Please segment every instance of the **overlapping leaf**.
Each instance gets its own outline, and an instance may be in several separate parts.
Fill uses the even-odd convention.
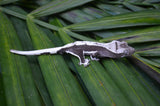
[[[92,60],[90,66],[85,68],[78,65],[79,60],[72,56],[70,60],[69,55],[64,55],[65,60],[60,56],[56,55],[50,56],[39,56],[38,59],[39,64],[36,62],[32,63],[32,56],[30,59],[30,65],[35,64],[41,67],[43,76],[47,85],[46,87],[49,91],[49,93],[45,90],[41,92],[39,85],[36,83],[43,80],[34,79],[40,95],[37,95],[42,99],[41,103],[47,105],[51,105],[42,93],[46,93],[49,94],[54,105],[91,105],[89,104],[95,105],[159,105],[160,97],[159,87],[156,85],[155,80],[160,83],[159,64],[160,64],[159,49],[159,33],[160,15],[159,10],[154,10],[159,8],[159,4],[153,4],[159,1],[157,0],[121,0],[109,1],[104,0],[92,2],[87,6],[86,4],[84,7],[72,9],[82,4],[90,2],[92,0],[79,1],[81,0],[56,0],[33,11],[28,17],[22,13],[1,7],[0,9],[4,12],[11,15],[10,18],[13,22],[24,48],[30,48],[30,42],[25,39],[30,39],[26,30],[25,23],[21,24],[15,24],[21,21],[16,21],[12,19],[14,16],[27,21],[28,26],[35,49],[47,48],[49,47],[60,46],[75,41],[68,36],[69,35],[79,40],[97,41],[95,39],[99,40],[101,37],[106,38],[99,41],[103,42],[120,39],[128,42],[133,44],[131,45],[137,49],[143,49],[138,51],[129,59],[134,63],[132,63],[125,58],[121,59],[104,59],[98,62]],[[15,101],[15,98],[11,98],[17,96],[17,101],[12,105],[17,105],[18,103],[35,104],[36,100],[26,102],[26,95],[18,95],[18,89],[22,94],[26,94],[27,90],[24,91],[23,84],[21,87],[21,78],[23,75],[15,72],[9,75],[14,77],[8,77],[3,73],[3,81],[8,78],[8,87],[5,83],[3,88],[11,88],[11,91],[16,91],[15,95],[11,95],[10,100]],[[0,54],[0,64],[2,72],[6,69],[9,69],[8,66],[16,69],[10,61],[14,61],[10,57],[5,60],[4,57],[10,56],[15,56],[14,59],[19,59],[19,56],[10,54],[4,50],[9,50],[10,46],[13,47],[16,40],[8,38],[4,41],[4,35],[0,41],[1,51],[6,54]],[[32,15],[35,17],[39,17],[57,13],[62,12],[62,14],[56,14],[56,15],[68,20],[64,22],[57,19],[53,21],[52,25],[40,20],[33,19]],[[5,24],[9,24],[5,21],[2,21],[3,25],[0,22],[0,33],[3,32]],[[78,31],[83,31],[104,30],[102,31],[78,33],[72,32],[73,30]],[[16,84],[17,81],[17,90],[12,88],[12,84]],[[36,23],[46,28],[40,28],[34,24]],[[54,36],[48,29],[56,31]],[[76,24],[67,26],[68,21]],[[109,16],[108,13],[113,14],[111,15],[122,14],[115,16]],[[16,62],[16,66],[23,64]],[[65,24],[66,28],[62,26],[61,23]],[[71,11],[65,12],[67,9],[71,9]],[[18,45],[15,49],[21,49]],[[33,75],[36,76],[36,69]],[[151,78],[145,75],[146,72]],[[8,25],[6,29],[11,29]],[[146,9],[146,11],[142,11],[140,10]],[[145,26],[153,26],[149,28]],[[149,49],[144,49],[145,46]],[[7,73],[12,72],[7,70]],[[140,11],[138,12],[131,12],[133,11]],[[12,34],[15,35],[13,30]],[[52,16],[48,17],[52,19]],[[39,76],[39,70],[37,75]],[[8,92],[8,89],[4,90]],[[9,100],[7,97],[7,103]],[[158,25],[154,27],[153,25]],[[10,32],[10,30],[5,32]],[[64,28],[59,29],[60,27]]]
[[[46,85],[44,81],[44,79],[41,72],[40,68],[38,64],[37,58],[34,56],[28,56],[27,59],[28,57],[28,61],[30,64],[30,68],[31,66],[34,81],[39,92],[41,97],[44,102],[45,105],[49,106],[53,105],[52,104],[50,97],[50,96],[46,87]],[[23,48],[23,50],[33,50],[33,47],[32,42],[30,38],[26,23],[26,22],[18,18],[14,17],[10,17],[10,19],[12,22],[14,26],[20,40],[21,44]],[[10,9],[23,14],[28,14],[25,11],[15,6],[9,6],[11,7],[7,7]]]
[[[109,86],[104,86],[107,84],[108,81],[112,81],[109,77],[110,76],[112,76],[113,81],[113,82],[117,86],[120,91],[121,88],[121,93],[123,93],[123,95],[131,95],[127,98],[124,98],[130,103],[128,104],[137,105],[142,105],[143,103],[142,101],[146,101],[145,103],[154,104],[156,105],[159,102],[155,99],[151,99],[154,98],[160,97],[154,92],[154,95],[147,90],[137,78],[138,77],[134,75],[134,71],[133,73],[131,72],[136,70],[133,67],[132,71],[130,70],[129,65],[130,65],[126,59],[125,61],[125,59],[120,62],[112,60],[105,61],[104,59],[103,64],[107,70],[107,76],[103,73],[103,69],[97,62],[91,62],[91,66],[88,67],[84,69],[79,66],[77,66],[77,60],[73,58],[72,59],[78,72],[77,73],[81,78],[86,86],[89,92],[90,93],[92,92],[90,87],[88,86],[93,86],[92,82],[88,83],[91,79],[94,80],[94,75],[98,81],[99,80],[100,85],[109,91],[110,97],[114,104],[119,104],[123,103],[119,101],[117,101],[117,99],[112,93]],[[68,43],[73,40],[68,40],[70,39],[66,33],[62,31],[59,31],[62,41]],[[99,104],[99,100],[103,98],[98,97],[100,98],[95,99],[94,94],[89,94],[93,97],[93,99],[97,105]],[[151,86],[150,85],[146,87],[150,89],[148,90],[153,90]],[[101,92],[100,88],[97,93],[96,95]],[[99,71],[104,74],[103,75],[99,73]],[[130,79],[131,76],[133,80],[134,78],[134,81]],[[113,90],[115,91],[117,89],[113,89],[113,86],[112,89]],[[107,81],[106,83],[106,78],[108,76]],[[126,67],[125,64],[128,63],[128,64]],[[105,76],[105,79],[103,79],[103,76]],[[144,92],[141,92],[142,88]],[[143,80],[143,78],[141,78],[139,79]],[[149,100],[150,100],[148,103],[146,102]],[[93,91],[95,90],[92,87]],[[104,104],[102,101],[101,104]],[[139,74],[137,73],[136,73],[137,75]],[[85,77],[89,76],[88,77],[88,78]],[[146,98],[147,95],[148,98]],[[91,70],[91,74],[90,72]],[[111,84],[110,86],[112,86]],[[145,94],[146,96],[144,96]],[[115,69],[112,69],[113,68]],[[114,71],[116,72],[113,72]]]
[[[77,74],[81,79],[84,83],[86,87],[87,88],[90,95],[94,101],[96,105],[101,105],[101,104],[105,105],[118,104],[128,104],[128,102],[124,96],[121,92],[118,91],[121,90],[117,88],[117,86],[112,79],[105,70],[99,62],[91,61],[91,65],[85,68],[84,66],[79,66],[78,64],[79,60],[77,58],[73,57],[71,58],[78,72],[76,72]],[[63,31],[61,30],[60,29],[59,34],[61,38],[64,43],[69,43],[74,41]],[[124,102],[123,103],[119,101],[119,97],[123,99]],[[115,95],[119,92],[119,96],[117,96]],[[57,24],[61,24],[59,22],[59,20]]]
[[[88,104],[89,104],[88,101],[83,94],[80,87],[71,73],[64,60],[61,56],[56,55],[54,56],[48,55],[45,56],[39,56],[38,59],[42,72],[43,75],[52,100],[54,105],[77,105],[84,106]],[[29,17],[28,16],[27,22],[30,33],[35,49],[39,49],[55,47],[54,46],[52,43],[44,33],[41,29],[40,31],[39,28],[34,24],[33,20]],[[54,86],[51,86],[52,85]]]
[[[123,7],[117,7],[113,5],[105,4],[97,4],[96,6],[102,9],[102,10],[106,10],[106,12],[112,15],[115,15],[127,13],[132,12],[130,10],[122,8]]]
[[[3,5],[11,3],[18,1],[20,0],[1,0],[0,3],[0,5]]]
[[[17,36],[12,24],[11,23],[7,17],[1,12],[0,13],[0,37],[1,35],[0,44],[0,59],[1,69],[3,77],[3,81],[5,89],[5,94],[7,105],[15,105],[15,106],[19,105],[23,106],[24,105],[41,105],[40,99],[37,91],[32,77],[31,70],[27,61],[26,58],[21,56],[15,55],[9,52],[11,48],[12,49],[22,49],[22,48]]]
[[[148,10],[146,11],[142,11],[138,12],[130,13],[119,15],[114,16],[106,17],[99,19],[97,19],[89,21],[76,24],[70,25],[66,27],[65,28],[76,31],[86,31],[99,30],[115,28],[128,27],[134,26],[138,26],[155,25],[159,25],[160,23],[160,18],[159,20],[160,14],[159,10]]]
[[[2,7],[0,7],[0,10],[6,13],[7,14],[17,17],[21,19],[26,20],[27,16],[18,12],[16,12],[12,10]],[[35,19],[33,19],[33,21],[41,26],[54,30],[58,30],[59,28],[57,26],[51,25],[45,22]]]
[[[145,10],[145,8],[133,5],[129,3],[125,2],[122,4],[133,11],[140,11]]]
[[[51,2],[33,11],[31,14],[32,15],[36,17],[39,17],[48,15],[53,14],[64,11],[65,10],[78,6],[86,3],[91,1],[93,0],[55,0]]]
[[[156,71],[149,75],[156,80],[158,81],[156,82],[160,82],[160,77],[158,76],[160,76],[159,72],[160,74],[159,64],[156,63],[152,61],[140,56],[141,55],[135,54],[134,57],[136,58],[144,64],[151,68],[152,69],[154,70],[152,71]],[[149,69],[148,71],[150,71]],[[157,69],[157,67],[158,67],[158,68]]]
[[[155,57],[153,56],[157,57],[155,56],[160,56],[160,48],[156,48],[154,49],[155,48],[143,51],[138,52],[139,55],[149,57]]]
[[[105,38],[100,40],[102,42],[104,42],[114,40],[122,39],[128,42],[129,43],[141,43],[155,41],[159,41],[160,39],[160,28],[158,25],[157,27],[153,27],[147,28],[140,30],[134,31],[129,33],[123,34],[118,35]]]
[[[122,59],[116,60],[108,59],[110,60],[103,60],[103,63],[105,67],[110,75],[114,79],[116,83],[119,87],[120,90],[121,88],[124,95],[129,95],[127,96],[128,101],[129,101],[135,105],[140,105],[138,104],[145,105],[147,104],[154,105],[158,104],[160,97],[154,89],[151,84],[147,85],[146,86],[146,82],[142,76],[138,71],[138,69],[134,68],[132,64],[126,59]],[[143,102],[144,101],[146,102]]]

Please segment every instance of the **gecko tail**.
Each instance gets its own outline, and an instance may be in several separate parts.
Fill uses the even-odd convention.
[[[10,52],[15,54],[24,55],[40,55],[41,53],[37,51],[23,51],[15,50],[11,49]]]
[[[47,49],[36,50],[30,51],[23,51],[15,50],[11,49],[10,52],[15,54],[24,55],[36,55],[49,54],[55,54],[61,49],[59,48],[51,48]]]

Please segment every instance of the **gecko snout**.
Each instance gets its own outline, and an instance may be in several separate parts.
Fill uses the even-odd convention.
[[[127,48],[129,49],[124,50],[124,55],[127,56],[131,56],[135,51],[135,49],[131,47]]]

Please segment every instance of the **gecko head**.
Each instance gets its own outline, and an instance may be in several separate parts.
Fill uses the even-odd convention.
[[[117,47],[118,45],[117,50],[118,54],[119,53],[121,57],[125,57],[130,56],[135,52],[135,49],[127,44],[127,42],[121,41],[123,42],[117,41]]]
[[[115,40],[111,42],[112,48],[112,53],[113,51],[116,55],[117,53],[117,58],[120,57],[124,57],[131,56],[135,51],[135,49],[127,44],[127,42],[123,41],[115,41]]]

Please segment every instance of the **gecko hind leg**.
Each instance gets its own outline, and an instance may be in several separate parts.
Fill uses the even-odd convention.
[[[89,61],[89,59],[85,59],[84,54],[83,56],[83,52],[75,52],[74,50],[74,52],[67,50],[66,53],[68,53],[77,57],[78,57],[79,61],[80,61],[79,65],[84,65],[86,68],[89,64],[90,59]]]
[[[80,61],[79,65],[84,65],[86,68],[90,63],[89,64],[90,60],[88,59],[84,59],[84,62],[83,63]]]

